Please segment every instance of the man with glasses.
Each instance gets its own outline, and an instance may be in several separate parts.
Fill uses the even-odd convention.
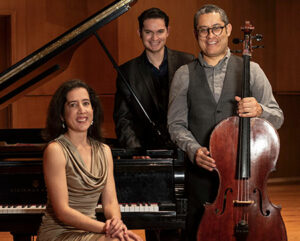
[[[242,58],[232,55],[228,47],[228,38],[231,33],[232,27],[224,10],[214,5],[205,5],[194,15],[194,31],[200,50],[198,59],[179,68],[175,73],[170,90],[168,117],[168,123],[171,139],[183,150],[187,153],[188,157],[186,173],[186,188],[189,201],[187,223],[187,240],[196,241],[196,233],[204,210],[203,205],[207,202],[213,203],[217,193],[219,182],[217,173],[215,169],[216,165],[215,160],[210,157],[208,148],[210,135],[214,127],[222,120],[237,113],[241,117],[258,117],[265,118],[278,129],[283,123],[283,114],[272,93],[271,85],[259,65],[253,62],[250,63],[250,88],[253,97],[240,98],[241,94],[243,63]]]

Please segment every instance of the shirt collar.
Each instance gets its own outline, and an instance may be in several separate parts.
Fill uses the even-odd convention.
[[[164,50],[164,57],[162,62],[159,67],[161,69],[162,66],[167,65],[167,58],[168,60],[167,56],[168,56],[167,52],[167,48],[165,45]],[[156,68],[149,60],[147,57],[146,51],[144,51],[144,58],[145,62],[151,66],[151,68]]]
[[[230,49],[228,47],[226,55],[220,60],[216,66],[212,66],[208,64],[207,63],[204,59],[201,51],[200,54],[199,52],[198,58],[200,62],[201,66],[205,67],[209,67],[209,68],[213,67],[217,67],[217,68],[221,66],[223,66],[223,64],[225,64],[231,55]]]

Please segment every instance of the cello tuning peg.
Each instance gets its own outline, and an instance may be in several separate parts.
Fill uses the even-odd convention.
[[[235,38],[231,41],[235,44],[238,44],[242,42],[242,40],[238,38]]]
[[[252,49],[263,48],[265,47],[262,45],[255,45],[257,46],[252,46]]]
[[[256,41],[261,41],[263,39],[263,35],[261,34],[257,34],[251,38],[256,39]]]

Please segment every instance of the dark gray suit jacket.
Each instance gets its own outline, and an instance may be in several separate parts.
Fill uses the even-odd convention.
[[[149,123],[144,114],[121,79],[119,75],[116,84],[117,90],[115,95],[114,118],[116,134],[121,146],[129,148],[135,148],[139,147],[150,148],[164,147],[160,137],[158,137],[155,131]],[[157,127],[160,129],[163,139],[170,140],[166,124],[158,123],[156,118],[159,114],[158,105],[159,100],[156,93],[152,78],[151,70],[145,60],[146,54],[144,50],[143,54],[138,57],[127,62],[120,67],[121,71],[132,88],[143,107]],[[175,72],[181,66],[188,63],[195,59],[193,55],[186,53],[172,50],[167,48],[169,87]]]

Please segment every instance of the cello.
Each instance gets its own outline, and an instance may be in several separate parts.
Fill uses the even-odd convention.
[[[280,146],[278,133],[274,127],[267,121],[261,118],[253,117],[254,118],[233,116],[222,121],[216,126],[211,135],[209,147],[211,156],[216,162],[216,170],[219,176],[220,183],[217,196],[215,200],[212,204],[205,204],[205,210],[197,231],[197,241],[286,241],[287,237],[284,223],[280,213],[281,208],[271,203],[267,194],[267,179],[271,171],[274,171],[279,153]],[[261,38],[261,35],[251,36],[251,33],[254,28],[248,20],[241,29],[244,33],[243,48],[243,71],[242,98],[250,97],[250,61],[252,49],[258,46],[252,46],[252,38]]]

